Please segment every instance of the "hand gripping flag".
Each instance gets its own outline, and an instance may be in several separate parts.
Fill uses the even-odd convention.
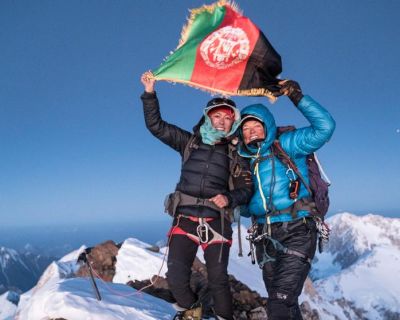
[[[272,92],[279,80],[275,78],[282,72],[281,58],[261,31],[246,17],[241,14],[236,5],[226,1],[220,1],[213,4],[190,10],[189,22],[184,26],[178,47],[153,73],[156,80],[163,80],[182,83],[214,93],[229,95],[265,96],[274,99]]]

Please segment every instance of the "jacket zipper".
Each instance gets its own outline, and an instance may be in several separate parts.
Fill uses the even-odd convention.
[[[209,162],[215,150],[215,145],[212,145],[207,158],[205,166],[205,170],[203,172],[202,178],[201,180],[200,195],[201,198],[204,198],[204,187],[205,177],[208,173],[209,169]]]

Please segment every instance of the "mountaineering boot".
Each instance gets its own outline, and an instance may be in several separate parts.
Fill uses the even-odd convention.
[[[200,306],[184,311],[184,315],[183,319],[186,320],[201,320],[202,318],[202,308],[203,307]]]
[[[172,318],[172,320],[182,320],[184,319],[183,316],[184,311],[178,311],[175,316],[175,317]]]
[[[183,320],[184,311],[178,311],[174,317],[173,316],[172,320]]]
[[[200,306],[198,307],[197,307],[183,311],[178,311],[174,317],[173,320],[201,320],[202,318],[202,307]]]

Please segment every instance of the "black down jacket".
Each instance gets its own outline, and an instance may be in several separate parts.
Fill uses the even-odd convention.
[[[194,129],[194,134],[199,136],[199,147],[191,152],[189,157],[182,166],[180,179],[176,187],[176,190],[194,197],[208,199],[218,194],[226,195],[229,201],[229,207],[233,208],[239,205],[248,203],[252,195],[252,185],[249,181],[251,176],[248,162],[245,158],[238,157],[239,163],[243,173],[237,178],[233,180],[235,186],[234,190],[229,191],[229,179],[230,175],[228,149],[229,138],[223,143],[214,145],[202,144],[199,132],[200,122]],[[161,118],[159,103],[156,93],[149,93],[145,92],[141,97],[143,104],[145,121],[147,127],[152,134],[160,140],[178,152],[183,156],[186,145],[193,134],[174,125],[168,123]],[[181,214],[199,217],[219,217],[219,212],[209,207],[199,205],[195,206],[179,206],[177,212]]]

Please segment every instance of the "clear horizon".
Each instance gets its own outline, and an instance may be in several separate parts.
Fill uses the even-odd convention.
[[[16,229],[45,228],[58,227],[63,228],[86,227],[94,226],[94,227],[110,225],[119,225],[134,224],[138,223],[142,225],[150,225],[153,223],[165,224],[166,228],[170,227],[172,220],[167,214],[157,213],[150,215],[150,218],[137,218],[136,216],[122,220],[104,219],[94,222],[86,221],[82,222],[78,221],[71,221],[67,222],[61,221],[54,221],[54,220],[34,223],[30,222],[26,224],[17,223],[13,224],[7,224],[3,223],[0,226],[0,232],[4,229],[14,228]],[[400,210],[396,209],[390,209],[386,210],[380,210],[376,211],[368,210],[359,210],[353,211],[345,210],[341,210],[337,212],[327,212],[326,219],[337,214],[346,213],[350,213],[359,216],[370,214],[377,215],[389,218],[400,218]],[[242,223],[246,224],[247,219],[244,217]],[[1,240],[1,233],[0,235],[0,242]]]

